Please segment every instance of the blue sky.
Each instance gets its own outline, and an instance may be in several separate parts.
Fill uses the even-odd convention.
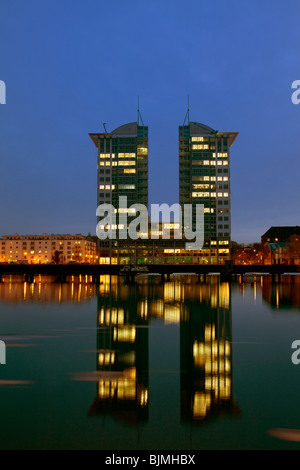
[[[241,242],[259,241],[262,234],[272,225],[299,225],[299,146],[300,106],[291,104],[292,82],[300,78],[300,3],[296,0],[213,0],[209,2],[200,0],[126,0],[1,0],[0,25],[0,79],[5,81],[7,89],[7,105],[0,105],[0,235],[15,233],[96,233],[96,150],[87,133],[101,131],[105,121],[109,130],[136,119],[138,94],[144,123],[149,126],[149,203],[178,203],[178,126],[182,124],[186,113],[188,95],[190,95],[190,119],[210,126],[220,131],[235,131],[240,133],[232,149],[232,239]]]

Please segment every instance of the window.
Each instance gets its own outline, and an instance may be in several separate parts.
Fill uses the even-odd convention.
[[[209,145],[205,144],[201,144],[197,145],[192,145],[192,149],[195,150],[207,150],[209,149]]]
[[[120,166],[134,166],[136,165],[135,161],[131,160],[132,161],[119,161],[118,164]]]
[[[210,187],[210,185],[208,184],[193,184],[193,188],[196,189],[209,189]]]
[[[204,197],[208,198],[210,197],[210,193],[208,192],[193,192],[192,195],[193,198],[204,198],[202,197],[206,198]]]
[[[134,184],[130,185],[129,185],[122,184],[118,186],[118,189],[121,190],[133,190],[135,189],[135,185]]]
[[[148,148],[144,147],[138,147],[137,150],[138,154],[141,155],[147,155],[148,153]]]

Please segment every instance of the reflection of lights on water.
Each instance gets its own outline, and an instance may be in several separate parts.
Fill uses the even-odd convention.
[[[139,400],[141,406],[143,407],[147,405],[148,403],[148,393],[149,395],[148,389],[143,389],[142,391],[141,389]]]
[[[112,309],[106,308],[108,309],[101,308],[99,314],[99,325],[123,325],[124,323],[124,309],[120,308],[110,308]]]
[[[224,400],[229,400],[231,396],[231,347],[230,342],[224,339],[216,339],[216,333],[215,324],[205,325],[204,340],[203,342],[194,341],[193,348],[193,352],[194,366],[204,371],[205,375],[205,391],[195,393],[192,407],[193,415],[196,419],[204,418],[210,409],[214,401],[219,399]]]
[[[111,351],[113,352],[103,352],[99,353],[98,360],[98,365],[100,366],[104,366],[113,365],[115,362],[115,352]]]
[[[280,303],[279,287],[277,284],[276,289],[276,305],[277,309],[279,309]]]
[[[138,303],[137,311],[139,316],[143,319],[147,319],[148,313],[148,300],[146,299],[143,301]]]
[[[196,418],[200,418],[198,419],[205,417],[211,406],[211,395],[207,393],[203,392],[196,392],[194,396],[193,405],[193,416]]]
[[[98,398],[102,399],[109,398],[116,398],[119,400],[135,400],[137,392],[136,381],[136,367],[130,368],[125,370],[122,378],[118,379],[110,380],[102,380],[98,382]],[[148,400],[148,393],[144,393],[143,400],[144,404],[146,404],[146,400]],[[140,402],[142,401],[140,397]]]
[[[115,327],[114,330],[113,337],[113,341],[134,343],[136,338],[136,330],[135,326],[125,326],[123,327]]]

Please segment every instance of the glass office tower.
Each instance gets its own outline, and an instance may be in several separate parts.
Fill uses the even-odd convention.
[[[203,250],[198,255],[200,263],[223,264],[230,258],[231,218],[230,165],[230,149],[239,133],[233,132],[219,132],[205,125],[194,122],[179,127],[179,183],[180,205],[193,204],[193,227],[195,231],[195,224],[196,204],[204,204],[204,236],[205,240]]]
[[[97,133],[89,134],[95,145],[98,150],[97,201],[97,206],[104,204],[112,204],[117,213],[117,222],[119,213],[125,209],[119,207],[119,199],[122,195],[127,197],[127,208],[128,226],[132,217],[136,217],[135,211],[129,209],[132,204],[142,204],[148,207],[148,126],[141,125],[137,122],[132,122],[121,126],[109,133]],[[115,242],[107,241],[99,241],[99,249],[102,253],[101,257],[108,262],[120,262],[120,253],[122,256],[122,250],[127,255],[131,253],[131,247],[125,247],[128,243],[120,241],[118,235],[118,230]]]
[[[119,196],[127,196],[129,206],[135,203],[139,203],[148,206],[148,126],[139,126],[137,122],[123,125],[110,133],[105,133],[89,134],[98,150],[98,205],[105,203],[111,203],[116,208],[118,208],[119,202]]]

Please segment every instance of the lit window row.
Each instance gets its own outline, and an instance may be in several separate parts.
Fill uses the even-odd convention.
[[[101,190],[115,190],[115,185],[100,185],[99,188]]]
[[[227,160],[221,161],[217,161],[217,162],[213,160],[206,160],[200,161],[196,160],[192,162],[192,165],[211,166],[228,166],[228,162]]]
[[[117,158],[131,158],[135,159],[136,158],[136,154],[134,153],[118,153],[117,156]],[[110,158],[114,159],[116,158],[116,154],[104,153],[100,153],[100,159],[110,159]]]
[[[133,184],[129,185],[131,184],[125,185],[127,184],[120,184],[118,187],[119,190],[135,190],[136,186]]]
[[[218,152],[217,156],[219,157],[217,158],[228,158],[228,153],[226,152],[224,153]],[[216,158],[216,153],[215,154],[214,152],[213,157]]]
[[[206,189],[214,189],[215,187],[215,185],[205,184],[193,184],[193,189],[198,190],[203,189],[201,190]]]
[[[104,161],[100,161],[100,166],[104,166],[108,167],[115,166],[135,166],[136,164],[134,160],[130,160],[132,161],[121,161],[117,162],[117,161],[112,162]]]
[[[130,161],[120,161],[118,162],[118,166],[134,166],[136,165],[135,161],[131,160],[132,161],[128,160]]]
[[[192,145],[192,149],[195,150],[207,150],[209,149],[209,145],[207,144],[199,144],[195,145]]]
[[[216,177],[214,176],[208,177],[210,176],[201,176],[197,177],[192,177],[193,181],[203,181],[205,182],[210,181],[214,182],[216,181]]]
[[[217,192],[219,193],[213,192],[193,192],[192,195],[193,198],[207,198],[212,197],[225,198],[229,197],[229,193],[227,192],[221,193],[223,192]]]

